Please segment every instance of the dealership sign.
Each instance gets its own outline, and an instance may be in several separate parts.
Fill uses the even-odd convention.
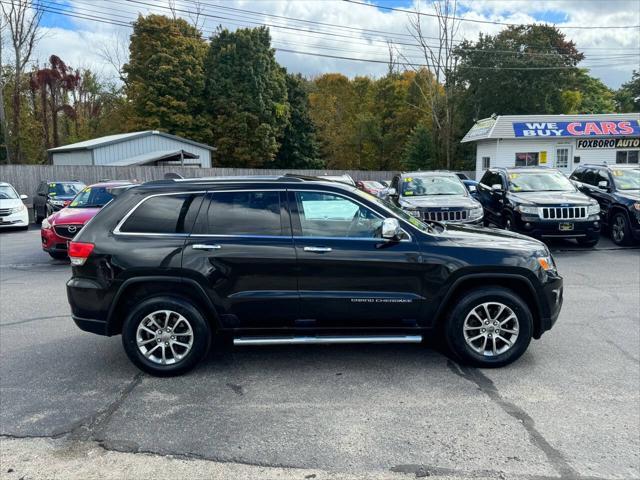
[[[603,139],[580,139],[575,142],[578,149],[610,149],[615,148],[619,149],[626,148],[640,148],[640,138],[607,138]]]
[[[512,124],[515,137],[574,137],[597,136],[640,136],[640,122],[633,120],[620,120],[618,121],[587,121],[565,122],[525,122]]]

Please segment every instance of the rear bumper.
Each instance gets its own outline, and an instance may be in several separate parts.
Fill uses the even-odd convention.
[[[109,299],[109,290],[104,287],[94,280],[74,277],[69,280],[66,285],[68,301],[71,307],[73,320],[80,329],[89,332],[101,335],[110,335],[107,322]]]

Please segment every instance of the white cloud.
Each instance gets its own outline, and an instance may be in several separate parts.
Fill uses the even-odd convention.
[[[363,32],[346,28],[328,27],[228,10],[218,7],[230,7],[356,28],[392,32],[398,42],[413,43],[407,32],[409,15],[339,1],[264,1],[234,0],[219,3],[201,2],[207,14],[235,19],[203,18],[205,35],[209,35],[220,24],[234,30],[240,25],[253,26],[257,23],[271,23],[278,26],[271,29],[274,46],[278,48],[357,58],[386,60],[389,54],[384,39],[390,35]],[[608,1],[604,9],[601,1],[550,0],[534,2],[518,0],[463,0],[464,18],[514,23],[528,23],[540,18],[562,19],[560,26],[604,25],[613,27],[621,25],[640,24],[640,4],[636,1]],[[75,29],[47,28],[47,37],[37,47],[36,56],[41,62],[55,53],[70,65],[89,67],[110,78],[116,78],[116,73],[99,53],[105,45],[114,45],[128,32],[127,28],[70,18]],[[639,69],[638,58],[627,55],[640,52],[640,29],[563,30],[587,56],[583,66],[604,65],[592,68],[591,72],[613,88],[628,80],[633,69]],[[279,52],[276,58],[290,71],[310,76],[328,72],[340,72],[350,76],[361,75],[379,76],[385,73],[387,65]],[[90,11],[100,12],[100,16],[120,20],[135,19],[137,12],[148,14],[149,8],[145,5],[122,2],[92,2],[88,0],[69,0],[78,15],[86,14]],[[496,34],[502,27],[498,25],[463,22],[458,36],[474,40],[480,32]],[[423,17],[427,35],[437,36],[435,20]],[[176,0],[176,8],[186,10],[194,10],[193,0]],[[431,12],[432,8],[422,0],[414,0],[413,8],[420,7],[420,11]],[[170,14],[164,1],[159,1],[153,9],[155,13]],[[420,61],[418,52],[410,47],[398,45],[408,55]],[[320,30],[330,34],[320,34],[296,29]],[[187,13],[177,12],[188,20]]]

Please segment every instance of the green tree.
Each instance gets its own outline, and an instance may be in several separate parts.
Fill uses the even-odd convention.
[[[402,159],[402,165],[404,169],[413,171],[418,170],[428,170],[436,168],[433,149],[432,134],[423,123],[419,123],[413,130],[409,139],[405,146],[404,153]]]
[[[287,95],[290,111],[290,119],[285,129],[280,148],[275,159],[274,167],[279,168],[313,169],[322,168],[323,164],[319,157],[318,147],[315,135],[315,127],[309,115],[309,101],[307,91],[305,87],[306,82],[300,74],[294,75],[288,73],[286,77]]]
[[[207,46],[199,30],[180,18],[173,19],[160,15],[138,16],[130,41],[130,60],[123,68],[126,79],[126,93],[133,106],[134,119],[133,124],[137,129],[156,129],[197,140],[206,140],[206,121],[203,110],[204,70],[203,64]]]
[[[615,100],[620,112],[640,112],[640,71],[633,71],[632,78],[627,82],[621,86],[619,90],[615,94]]]
[[[503,114],[549,114],[564,113],[566,102],[562,92],[571,86],[578,70],[576,66],[584,57],[576,48],[574,43],[566,39],[564,34],[554,27],[545,25],[509,26],[495,36],[482,34],[477,42],[463,41],[456,50],[456,55],[460,58],[456,81],[464,89],[463,102],[464,115],[469,119],[489,117],[492,113]]]
[[[274,52],[270,45],[270,34],[266,27],[251,29],[239,29],[233,32],[221,29],[212,37],[205,63],[206,80],[205,95],[207,110],[210,117],[212,140],[218,150],[216,155],[221,165],[239,167],[272,167],[290,116],[284,70],[276,62]]]
[[[562,113],[570,114],[575,113],[586,114],[591,113],[595,114],[600,113],[612,113],[616,111],[615,96],[614,92],[598,79],[590,76],[586,69],[579,69],[574,76],[571,89],[567,89],[562,92],[564,105]]]

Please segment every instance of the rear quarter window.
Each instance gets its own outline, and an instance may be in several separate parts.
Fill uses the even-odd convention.
[[[202,202],[204,194],[169,194],[150,197],[137,206],[121,226],[119,231],[123,233],[158,234],[184,234],[190,232]]]

